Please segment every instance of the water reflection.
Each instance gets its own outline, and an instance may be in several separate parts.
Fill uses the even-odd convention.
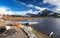
[[[38,25],[34,25],[33,27],[38,30],[47,34],[51,33],[49,32],[54,32],[55,36],[60,36],[59,32],[60,34],[60,18],[38,18],[38,20],[36,19],[39,23]]]
[[[47,34],[51,33],[49,32],[54,32],[54,35],[59,38],[60,36],[60,18],[36,18],[33,20],[28,20],[30,19],[23,20],[19,20],[17,21],[24,22],[30,22],[30,21],[32,22],[35,21],[40,23],[36,25],[32,25],[33,28],[37,29],[37,30]]]

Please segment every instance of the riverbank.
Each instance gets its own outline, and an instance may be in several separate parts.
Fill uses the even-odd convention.
[[[30,32],[35,35],[39,38],[51,38],[49,36],[43,33],[39,32],[33,28],[30,30],[27,29],[31,28],[26,26],[19,24],[21,23],[14,22],[12,23],[8,23],[13,25],[11,25],[14,30],[15,27],[16,33],[13,33],[13,35],[11,35],[4,37],[2,38],[27,38],[29,36],[27,35],[22,31],[25,30],[23,28],[25,28],[26,32],[27,30],[30,34]],[[2,22],[2,25],[0,25],[1,27],[3,25],[4,26],[8,24],[7,22]],[[20,30],[22,29],[23,29],[24,30]],[[13,32],[12,30],[11,32]],[[8,33],[10,34],[10,32]],[[5,23],[5,24],[4,25],[4,23]],[[3,32],[3,34],[4,34],[4,33]]]
[[[36,30],[35,29],[28,26],[22,25],[20,23],[15,22],[11,23],[13,25],[11,26],[16,26],[23,29],[24,31],[28,33],[29,36],[31,33],[35,35],[39,38],[53,38],[51,37],[50,37],[47,35],[43,33]],[[30,33],[30,34],[29,35],[29,33]]]
[[[1,19],[7,20],[11,19],[12,20],[23,20],[27,19],[34,20],[36,18],[60,18],[60,17],[44,17],[46,16],[42,17],[43,16],[39,17],[34,17],[22,16],[12,16],[6,15],[1,17],[3,18]]]
[[[32,20],[36,18],[28,17],[10,17],[10,19],[15,20],[23,20],[28,19]]]
[[[36,18],[57,18],[55,17],[10,17],[11,20],[27,20],[25,19],[34,20]]]

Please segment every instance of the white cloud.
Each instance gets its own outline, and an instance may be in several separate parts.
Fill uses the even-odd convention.
[[[40,11],[44,11],[42,10],[47,9],[49,8],[42,8],[37,6],[31,5],[33,4],[29,4],[25,6],[30,7],[31,7],[36,9]]]
[[[59,11],[60,11],[60,9],[55,9]]]
[[[27,5],[25,3],[21,2],[20,3],[20,4],[25,5]]]
[[[52,5],[56,5],[56,7],[55,11],[60,11],[60,0],[43,0],[51,4]]]
[[[29,4],[25,6],[29,7],[34,8],[38,10],[39,11],[34,11],[36,14],[43,11],[44,10],[49,8],[42,8],[37,6],[31,5],[33,4]],[[29,11],[33,13],[33,11],[30,11],[29,9]]]
[[[58,13],[60,13],[60,9],[58,8],[57,7],[54,11]]]
[[[19,6],[20,4],[25,5],[27,4],[24,3],[16,0],[12,0],[15,4]]]
[[[24,5],[28,7],[34,8],[40,11],[41,9],[41,11],[45,9],[48,9],[46,8],[42,8],[31,4],[27,4],[22,2],[20,2],[16,0],[13,1],[19,6],[20,4]],[[45,0],[44,3],[46,2]],[[35,0],[34,1],[35,3]]]
[[[25,15],[26,13],[30,13],[37,14],[38,11],[29,10],[25,11],[10,11],[12,9],[10,9],[6,7],[0,7],[0,14],[3,14],[8,15],[6,14],[13,15]],[[8,11],[8,10],[9,10],[9,11]]]
[[[47,1],[43,1],[43,3],[47,3]]]
[[[5,14],[11,14],[11,11],[9,11],[9,13],[8,12],[7,10],[9,9],[6,7],[0,7],[0,14]]]
[[[16,5],[20,5],[21,4],[27,6],[27,7],[31,7],[36,9],[40,11],[34,11],[30,9],[31,10],[23,11],[17,11],[19,12],[13,11],[6,11],[8,10],[12,10],[6,7],[0,7],[0,14],[4,14],[15,15],[25,15],[27,13],[31,13],[36,14],[45,9],[49,9],[47,8],[42,8],[37,6],[31,5],[33,4],[28,4],[26,5],[25,3],[14,0],[15,3],[20,3]]]
[[[48,8],[44,8],[36,6],[31,4],[27,4],[22,2],[20,2],[16,0],[13,1],[19,6],[20,6],[20,4],[24,5],[28,7],[34,8],[40,11],[37,12],[42,11],[45,9],[49,9]],[[33,1],[36,2],[35,0]],[[46,1],[45,0],[45,2],[46,2]],[[18,3],[19,3],[19,4],[18,5]]]
[[[60,6],[59,4],[60,2],[60,0],[44,0],[47,2],[53,5],[54,5]]]
[[[27,13],[37,14],[38,11],[28,10],[26,11],[21,11],[16,13],[23,15],[27,15],[25,14]]]
[[[44,9],[49,9],[47,8],[43,8],[36,6],[35,7],[35,8],[41,11],[46,10]]]
[[[29,7],[33,7],[35,6],[31,4],[29,4],[25,6]]]

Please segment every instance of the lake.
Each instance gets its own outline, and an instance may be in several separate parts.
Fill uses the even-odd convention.
[[[33,21],[38,22],[39,22],[39,24],[33,25],[30,26],[34,28],[35,28],[35,29],[44,33],[48,34],[52,32],[54,32],[54,34],[56,38],[60,38],[60,18],[36,18],[32,20],[27,19],[25,20],[17,20],[20,22],[32,22],[30,21],[35,22]]]

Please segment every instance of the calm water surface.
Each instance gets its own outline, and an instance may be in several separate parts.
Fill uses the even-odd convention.
[[[28,22],[33,21],[31,22],[35,21],[40,23],[36,25],[32,25],[33,28],[37,29],[37,30],[42,32],[48,34],[51,32],[54,32],[54,36],[55,34],[56,38],[60,38],[60,18],[36,18],[33,20],[28,20],[30,19],[23,20],[19,20],[17,21],[23,22],[30,21]]]

